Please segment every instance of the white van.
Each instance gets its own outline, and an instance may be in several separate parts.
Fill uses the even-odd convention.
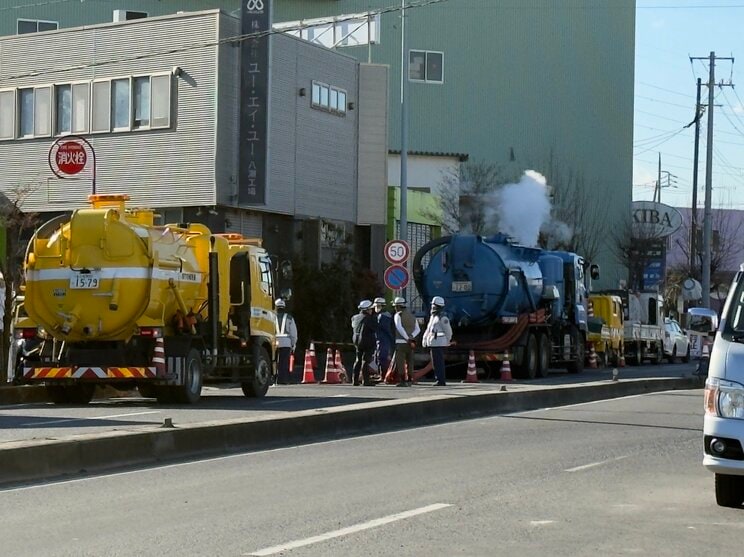
[[[722,313],[720,325],[711,349],[708,376],[705,387],[704,448],[703,466],[715,474],[715,492],[718,505],[729,507],[740,507],[744,501],[744,297],[744,270],[740,270],[734,279]]]

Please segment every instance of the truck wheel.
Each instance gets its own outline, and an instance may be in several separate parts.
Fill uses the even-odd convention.
[[[654,365],[658,365],[662,363],[664,359],[664,353],[663,346],[659,343],[656,347],[656,353],[655,357],[650,361]]]
[[[633,365],[639,366],[642,365],[643,358],[642,355],[642,348],[640,344],[636,343],[633,347],[633,351],[632,355]]]
[[[176,387],[174,393],[177,402],[188,404],[195,404],[200,398],[203,379],[202,364],[198,350],[192,348],[188,353],[185,361],[184,372],[184,384]]]
[[[605,343],[601,361],[601,366],[602,368],[606,368],[610,366],[610,349],[609,344]]]
[[[259,398],[265,396],[268,391],[272,376],[272,365],[268,354],[265,348],[259,347],[256,351],[254,366],[254,375],[252,381],[246,381],[241,384],[244,395],[248,397],[254,397]]]
[[[552,349],[550,338],[547,334],[541,334],[539,337],[538,363],[537,370],[537,377],[542,378],[547,378],[550,365]]]
[[[585,345],[584,338],[580,331],[576,327],[572,327],[570,331],[571,341],[576,350],[576,357],[575,361],[569,363],[566,368],[569,373],[580,373],[584,370],[585,352]]]
[[[533,379],[537,376],[538,362],[539,357],[538,350],[538,343],[534,333],[529,333],[526,348],[524,352],[523,369],[527,379]]]
[[[51,401],[56,404],[88,404],[91,400],[93,396],[95,388],[95,384],[84,383],[75,385],[46,385],[46,391],[48,396]]]
[[[715,474],[715,487],[716,501],[719,506],[727,507],[740,508],[744,499],[744,477],[731,475]]]
[[[687,349],[686,354],[683,358],[682,356],[682,362],[684,363],[688,363],[690,360],[690,346],[688,345]]]

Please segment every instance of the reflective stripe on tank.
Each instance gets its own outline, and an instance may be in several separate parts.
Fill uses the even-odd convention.
[[[173,278],[182,282],[200,283],[202,280],[202,273],[196,272],[181,272],[167,269],[139,267],[108,267],[99,269],[90,269],[91,273],[95,273],[101,280],[117,278],[122,279],[144,279],[167,280]],[[27,280],[36,282],[58,280],[68,280],[78,272],[66,268],[58,269],[43,269],[27,271]]]

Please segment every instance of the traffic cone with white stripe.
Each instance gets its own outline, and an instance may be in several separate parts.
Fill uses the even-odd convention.
[[[594,347],[594,343],[589,343],[590,350],[589,357],[589,368],[596,369],[598,366],[597,358],[598,360],[597,354]]]
[[[325,369],[325,375],[322,383],[327,384],[337,384],[341,383],[339,375],[339,371],[336,367],[334,361],[334,357],[332,349],[330,347],[327,349],[327,353]]]
[[[311,366],[312,370],[316,370],[317,368],[317,360],[314,343],[315,342],[311,341],[309,349]]]
[[[348,377],[348,373],[342,361],[341,354],[340,350],[336,350],[335,355],[335,367],[339,375],[339,383],[348,383],[349,381]]]
[[[500,381],[505,381],[510,382],[513,380],[511,370],[508,352],[505,351],[500,372]]]
[[[468,365],[465,380],[462,382],[467,383],[479,383],[477,375],[477,371],[474,353],[471,349],[469,353]]]
[[[155,373],[157,377],[164,377],[166,374],[166,367],[164,345],[164,341],[162,337],[158,337],[156,340],[152,360],[152,365],[155,369]]]
[[[311,350],[306,350],[305,354],[303,374],[302,384],[317,383],[314,372],[312,363]]]

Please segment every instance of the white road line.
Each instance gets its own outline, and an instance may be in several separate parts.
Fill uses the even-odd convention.
[[[629,455],[626,455],[606,460],[587,464],[571,468],[564,470],[566,472],[574,472],[581,471],[602,465],[622,460],[628,458]]]
[[[19,424],[21,426],[34,426],[45,425],[78,421],[99,420],[140,415],[160,413],[160,411],[148,411],[129,413],[112,415],[102,416],[97,416],[77,418],[68,418],[37,422],[30,422]]]
[[[529,523],[533,526],[538,526],[552,524],[556,522],[555,520],[534,520]]]
[[[249,556],[264,556],[273,555],[278,553],[340,537],[387,524],[419,515],[443,509],[452,506],[449,504],[438,503],[372,520],[352,526],[329,532],[315,536],[278,545],[259,550],[255,552],[243,554]]]

